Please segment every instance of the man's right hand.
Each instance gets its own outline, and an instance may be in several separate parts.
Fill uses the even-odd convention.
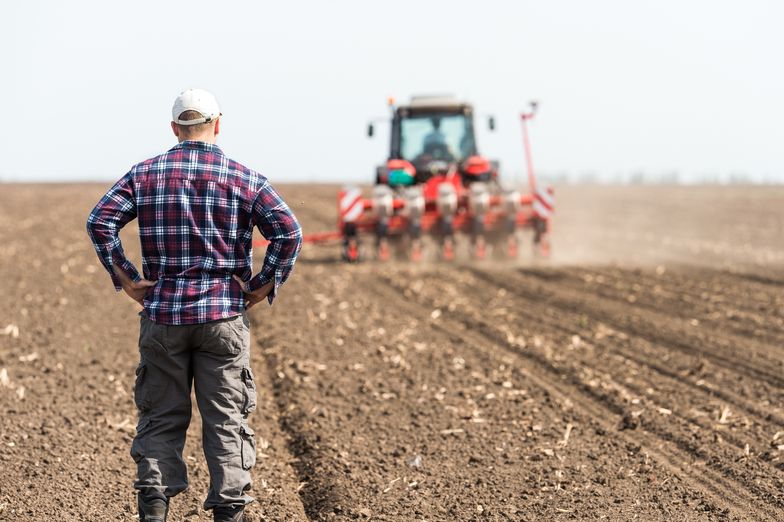
[[[246,310],[251,308],[251,307],[265,299],[273,289],[274,281],[270,281],[254,291],[250,291],[248,288],[248,284],[236,275],[231,276],[239,283],[244,293]]]
[[[132,280],[119,265],[115,264],[114,263],[113,268],[119,279],[122,287],[126,294],[143,307],[144,305],[143,299],[148,291],[157,284],[157,281],[152,281],[144,279],[137,281]]]

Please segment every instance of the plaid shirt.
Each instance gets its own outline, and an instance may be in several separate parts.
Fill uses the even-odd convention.
[[[118,264],[135,282],[141,279],[136,268],[125,256],[118,232],[129,221],[138,217],[144,278],[158,282],[144,297],[144,311],[152,321],[165,324],[189,324],[206,322],[241,314],[245,308],[243,290],[231,275],[236,274],[254,290],[271,281],[275,283],[268,299],[271,305],[279,287],[289,276],[301,245],[301,229],[293,213],[264,176],[228,159],[217,145],[196,141],[184,141],[163,154],[136,165],[109,190],[92,211],[87,221],[87,229],[101,262],[110,274],[116,290],[121,291],[120,282],[111,265]],[[252,234],[255,225],[269,242],[261,272],[252,277]]]

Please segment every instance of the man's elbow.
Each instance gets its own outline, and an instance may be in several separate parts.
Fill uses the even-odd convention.
[[[291,217],[291,221],[289,225],[289,231],[287,235],[288,238],[297,242],[297,243],[301,243],[303,237],[302,228],[299,222],[296,217],[292,213]]]
[[[117,235],[117,229],[110,223],[105,222],[101,219],[97,219],[93,216],[87,219],[86,227],[87,233],[93,244],[103,244],[115,240]]]
[[[301,226],[297,224],[294,234],[295,239],[300,243],[302,242],[303,238],[303,234]]]
[[[303,235],[302,230],[298,223],[292,230],[288,237],[289,242],[291,246],[291,251],[293,252],[293,256],[296,257],[299,253],[302,247],[303,241]]]
[[[95,237],[96,229],[96,223],[91,214],[86,221],[86,231],[90,238],[94,238]]]

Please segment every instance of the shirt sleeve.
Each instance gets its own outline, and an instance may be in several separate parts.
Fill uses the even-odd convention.
[[[101,199],[89,215],[87,222],[87,231],[101,262],[110,275],[116,291],[120,291],[122,287],[119,279],[113,270],[113,263],[119,266],[135,281],[139,281],[141,278],[136,268],[126,257],[119,236],[119,231],[127,223],[136,217],[136,201],[130,172],[117,182]]]
[[[252,210],[254,223],[259,229],[264,238],[269,241],[262,269],[258,274],[252,277],[248,284],[250,290],[254,291],[269,282],[274,281],[273,287],[267,299],[271,305],[280,285],[286,281],[293,268],[302,244],[302,234],[300,225],[292,211],[266,179],[253,204]]]

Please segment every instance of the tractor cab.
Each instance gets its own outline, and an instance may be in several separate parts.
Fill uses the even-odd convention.
[[[407,106],[392,106],[390,149],[387,164],[378,168],[376,179],[377,184],[387,185],[393,188],[424,184],[435,178],[458,176],[461,184],[467,186],[473,181],[490,181],[497,176],[497,164],[490,163],[478,154],[474,129],[473,107],[447,96],[415,96]],[[371,124],[368,134],[372,136],[373,129]],[[494,124],[492,118],[489,122],[492,130]]]

